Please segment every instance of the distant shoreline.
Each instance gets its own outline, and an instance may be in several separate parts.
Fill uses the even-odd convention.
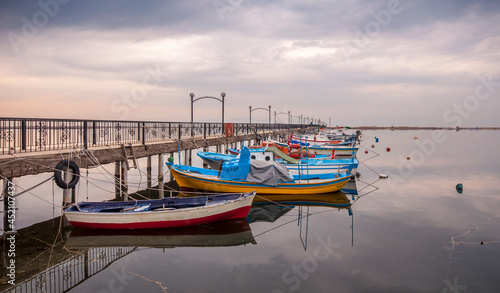
[[[355,127],[349,127],[353,129],[366,130],[500,130],[500,127],[432,127],[410,126],[392,126],[388,127],[382,126],[359,126]]]

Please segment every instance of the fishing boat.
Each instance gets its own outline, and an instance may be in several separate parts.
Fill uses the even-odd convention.
[[[221,167],[224,162],[232,160],[237,158],[237,155],[229,154],[222,154],[214,152],[207,152],[199,151],[198,150],[197,155],[205,161],[210,168],[213,169],[217,170]]]
[[[332,144],[336,144],[341,142],[343,141],[337,140],[333,140],[329,139],[327,135],[323,132],[319,132],[319,133],[312,134],[308,134],[297,136],[293,135],[291,136],[291,140],[301,141],[311,143],[318,145]]]
[[[355,157],[349,158],[334,159],[331,155],[319,155],[313,158],[294,159],[275,147],[263,147],[265,148],[253,149],[249,149],[251,154],[250,156],[251,160],[262,160],[266,161],[273,160],[287,167],[290,172],[295,175],[302,174],[306,174],[333,173],[341,171],[346,171],[354,175],[356,174],[359,161]],[[199,151],[197,154],[201,158],[210,166],[210,168],[218,170],[224,162],[239,160],[238,155],[227,154],[223,154],[208,152],[203,152]],[[233,152],[239,154],[239,150],[227,149]]]
[[[295,135],[291,136],[290,140],[300,141],[309,143],[313,145],[331,145],[329,144],[338,145],[347,145],[347,144],[351,145],[355,143],[358,139],[362,132],[358,130],[355,134],[347,134],[340,130],[336,132],[321,130],[319,132],[312,134],[304,134],[299,136]]]
[[[288,146],[288,154],[293,157],[315,157],[319,155],[330,155],[334,154],[336,157],[341,156],[355,156],[360,147],[349,145],[316,145],[301,141],[292,140],[288,143],[277,143],[279,146]]]
[[[130,201],[88,202],[75,203],[62,212],[73,227],[99,229],[135,229],[179,227],[196,225],[225,220],[242,218],[246,217],[256,192],[251,192],[192,197],[185,198],[181,197],[172,197],[154,200]]]
[[[241,151],[239,160],[225,162],[219,170],[215,170],[195,167],[184,165],[175,165],[170,162],[166,163],[181,190],[188,190],[193,189],[214,192],[247,192],[255,190],[260,194],[287,194],[308,193],[312,194],[333,192],[339,190],[349,181],[350,173],[343,172],[320,174],[316,174],[292,175],[286,167],[272,160],[267,161],[253,160],[250,159],[251,154],[248,147],[243,147]]]

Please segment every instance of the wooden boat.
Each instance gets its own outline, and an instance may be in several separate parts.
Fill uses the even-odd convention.
[[[220,168],[225,161],[229,161],[237,158],[237,155],[227,154],[223,154],[212,152],[207,152],[199,151],[198,150],[197,155],[205,161],[210,168],[216,170],[220,169]]]
[[[275,147],[267,147],[269,148],[250,149],[251,156],[249,157],[253,160],[264,160],[266,161],[273,160],[287,167],[290,172],[295,175],[302,174],[336,173],[340,171],[348,172],[354,175],[357,173],[358,161],[356,158],[347,158],[335,159],[328,155],[319,155],[314,158],[304,158],[300,160],[293,158],[282,152]],[[218,170],[224,162],[228,162],[238,160],[240,157],[229,154],[223,154],[208,152],[203,152],[199,151],[197,154],[213,169]],[[239,150],[233,150],[233,152],[239,153]]]
[[[355,155],[360,148],[356,146],[344,145],[314,145],[309,143],[292,140],[289,144],[285,143],[276,143],[279,145],[288,147],[288,155],[295,158],[300,157],[315,157],[319,155],[330,155],[335,154],[336,157],[341,156],[348,156],[350,157]],[[302,154],[299,153],[302,152]]]
[[[303,142],[312,143],[319,145],[332,144],[336,144],[341,142],[343,141],[337,140],[331,140],[323,133],[318,133],[314,134],[309,134],[298,136],[292,136],[292,140],[303,141]]]
[[[225,220],[242,218],[246,217],[256,192],[228,194],[183,198],[179,197],[172,197],[155,200],[133,201],[99,202],[83,202],[75,204],[62,211],[73,227],[100,229],[134,229],[178,227],[196,225]]]
[[[308,134],[297,136],[292,135],[290,140],[299,141],[309,143],[312,145],[340,145],[345,144],[343,145],[349,144],[351,145],[356,142],[357,136],[353,134],[349,135],[342,132],[340,133],[335,133],[327,132],[321,129],[318,133],[312,134]]]
[[[292,194],[307,193],[312,194],[333,192],[339,190],[349,181],[350,173],[335,173],[300,175],[291,175],[286,167],[273,161],[266,161],[250,160],[250,150],[246,146],[241,151],[239,160],[232,162],[225,162],[222,166],[220,170],[215,170],[182,165],[174,165],[168,161],[167,165],[182,191],[192,189],[214,192],[243,192],[256,191],[260,194]]]

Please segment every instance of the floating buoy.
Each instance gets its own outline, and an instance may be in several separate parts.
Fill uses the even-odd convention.
[[[463,191],[463,187],[462,183],[458,183],[456,186],[456,189],[459,194],[461,194]]]
[[[379,178],[384,179],[388,178],[388,175],[384,174],[379,174]]]
[[[417,140],[418,138],[418,136],[414,136],[414,140]]]
[[[373,148],[376,146],[373,144],[370,146]]]
[[[368,154],[368,150],[365,150],[365,154]]]
[[[407,160],[410,160],[410,157],[407,157]]]
[[[386,150],[388,152],[392,151],[391,150],[390,147],[387,147]]]

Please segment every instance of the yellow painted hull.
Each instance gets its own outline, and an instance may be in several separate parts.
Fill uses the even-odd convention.
[[[292,183],[279,183],[278,186],[267,186],[255,183],[220,180],[216,178],[210,178],[207,176],[202,176],[189,173],[181,172],[173,168],[169,168],[172,175],[181,189],[194,189],[212,192],[232,193],[235,192],[248,192],[257,191],[257,194],[311,194],[328,193],[337,191],[344,187],[349,180],[349,177],[345,177],[329,180],[323,180],[319,181],[315,180],[310,180],[310,182]]]

